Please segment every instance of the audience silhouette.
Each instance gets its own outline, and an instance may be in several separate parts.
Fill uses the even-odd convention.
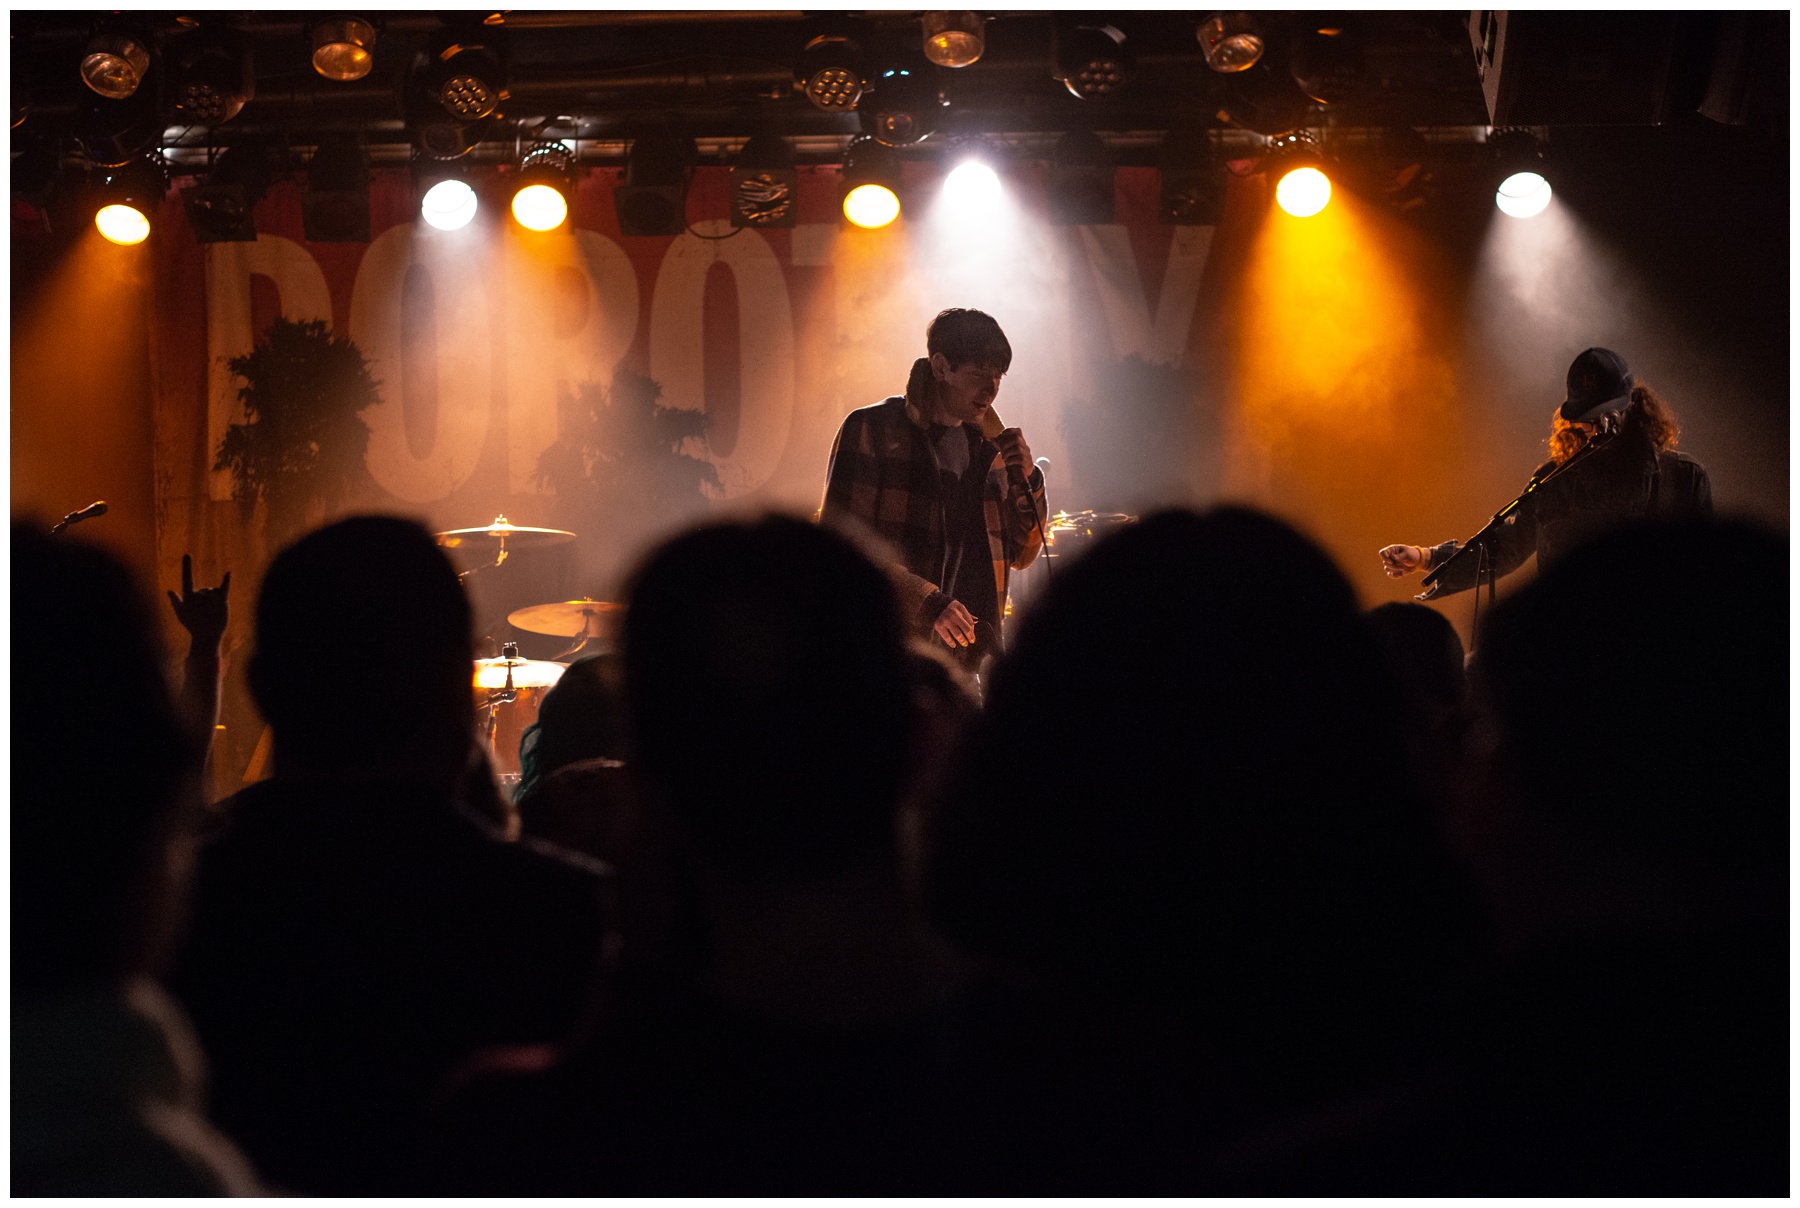
[[[908,644],[902,598],[869,539],[778,514],[708,524],[651,549],[629,585],[622,651],[571,665],[527,738],[517,819],[499,794],[475,736],[469,602],[432,534],[405,520],[361,516],[321,528],[279,554],[260,585],[249,684],[274,733],[273,775],[220,804],[200,844],[201,717],[169,690],[145,597],[115,560],[79,543],[14,526],[13,1191],[23,1194],[620,1195],[1513,1195],[1784,1194],[1787,1183],[1787,544],[1748,523],[1691,518],[1636,525],[1573,551],[1486,616],[1471,663],[1442,615],[1412,603],[1361,611],[1347,579],[1312,541],[1269,515],[1224,507],[1160,513],[1119,529],[1058,573],[1022,616],[980,696],[943,653]],[[217,651],[224,586],[172,598],[199,647]],[[202,1044],[213,1069],[213,1128],[200,1101]]]
[[[1472,906],[1420,800],[1391,774],[1407,753],[1403,704],[1343,577],[1318,548],[1279,521],[1240,509],[1156,514],[1104,541],[1062,573],[1024,623],[1006,662],[993,673],[986,707],[935,825],[932,916],[951,938],[1036,977],[1031,992],[997,1022],[994,1118],[1014,1130],[1016,1191],[1163,1194],[1193,1191],[1203,1154],[1307,1105],[1351,1093],[1384,1077],[1417,1031],[1439,980],[1472,940]]]
[[[925,931],[907,905],[898,814],[913,740],[908,655],[899,603],[888,575],[845,536],[796,519],[772,517],[699,529],[655,550],[634,579],[624,633],[639,815],[620,865],[623,944],[610,1024],[593,1045],[539,1074],[470,1087],[451,1124],[452,1184],[473,1192],[675,1194],[836,1194],[943,1189],[933,1134],[935,1078],[964,965]]]
[[[227,828],[202,854],[191,935],[175,983],[216,1066],[216,1115],[276,1185],[317,1194],[382,1194],[407,1187],[409,1155],[432,1094],[455,1063],[482,1045],[556,1039],[578,1024],[600,954],[599,877],[572,854],[506,841],[488,814],[492,787],[473,741],[470,610],[454,571],[427,531],[405,520],[361,516],[322,528],[282,552],[268,569],[258,603],[250,685],[274,733],[274,776],[226,801]]]
[[[14,706],[12,714],[12,1109],[11,1192],[25,1196],[255,1194],[256,1180],[242,1155],[207,1123],[201,1106],[204,1066],[187,1020],[155,982],[167,958],[187,890],[197,818],[201,736],[169,692],[146,600],[126,570],[111,557],[72,538],[50,539],[37,524],[20,523],[12,531]]]

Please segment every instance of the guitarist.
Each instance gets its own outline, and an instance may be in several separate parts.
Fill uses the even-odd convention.
[[[997,321],[979,310],[952,308],[939,313],[926,330],[927,356],[913,363],[905,394],[852,412],[844,421],[832,450],[820,519],[830,523],[852,518],[894,546],[920,631],[934,635],[972,672],[1002,649],[1002,624],[1010,570],[1027,567],[1040,551],[1046,518],[1044,482],[1020,429],[1003,427],[991,408],[1013,353]]]

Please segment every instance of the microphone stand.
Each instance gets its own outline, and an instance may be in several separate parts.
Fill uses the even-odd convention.
[[[1617,437],[1620,428],[1612,427],[1597,435],[1566,461],[1542,476],[1534,477],[1521,494],[1496,512],[1477,534],[1462,543],[1458,551],[1421,580],[1426,590],[1415,596],[1420,602],[1438,598],[1441,578],[1450,569],[1474,550],[1477,564],[1476,597],[1476,617],[1478,621],[1480,606],[1480,591],[1484,579],[1488,587],[1490,607],[1494,600],[1497,576],[1489,547],[1490,540],[1503,526],[1514,523],[1520,510],[1529,498],[1546,484],[1566,474]]]

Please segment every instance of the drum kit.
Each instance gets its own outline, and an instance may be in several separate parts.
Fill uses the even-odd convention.
[[[519,744],[524,730],[536,721],[543,697],[560,679],[571,659],[591,645],[607,641],[623,604],[584,598],[535,605],[511,611],[506,618],[512,626],[528,632],[573,639],[572,644],[550,660],[520,658],[516,643],[504,643],[500,657],[474,661],[472,684],[480,721],[480,732],[492,766],[504,788],[510,791],[520,780]],[[511,552],[572,542],[577,534],[566,530],[513,525],[502,515],[489,525],[435,533],[439,546],[492,554],[493,560],[459,574],[460,578],[505,564]]]

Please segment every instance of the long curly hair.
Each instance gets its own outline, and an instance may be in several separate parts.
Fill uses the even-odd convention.
[[[1680,431],[1677,419],[1670,405],[1646,383],[1634,386],[1622,420],[1625,430],[1641,429],[1658,451],[1674,448],[1678,442]],[[1551,431],[1547,443],[1552,460],[1560,466],[1587,444],[1588,436],[1582,429],[1562,418],[1559,410],[1552,415]]]

